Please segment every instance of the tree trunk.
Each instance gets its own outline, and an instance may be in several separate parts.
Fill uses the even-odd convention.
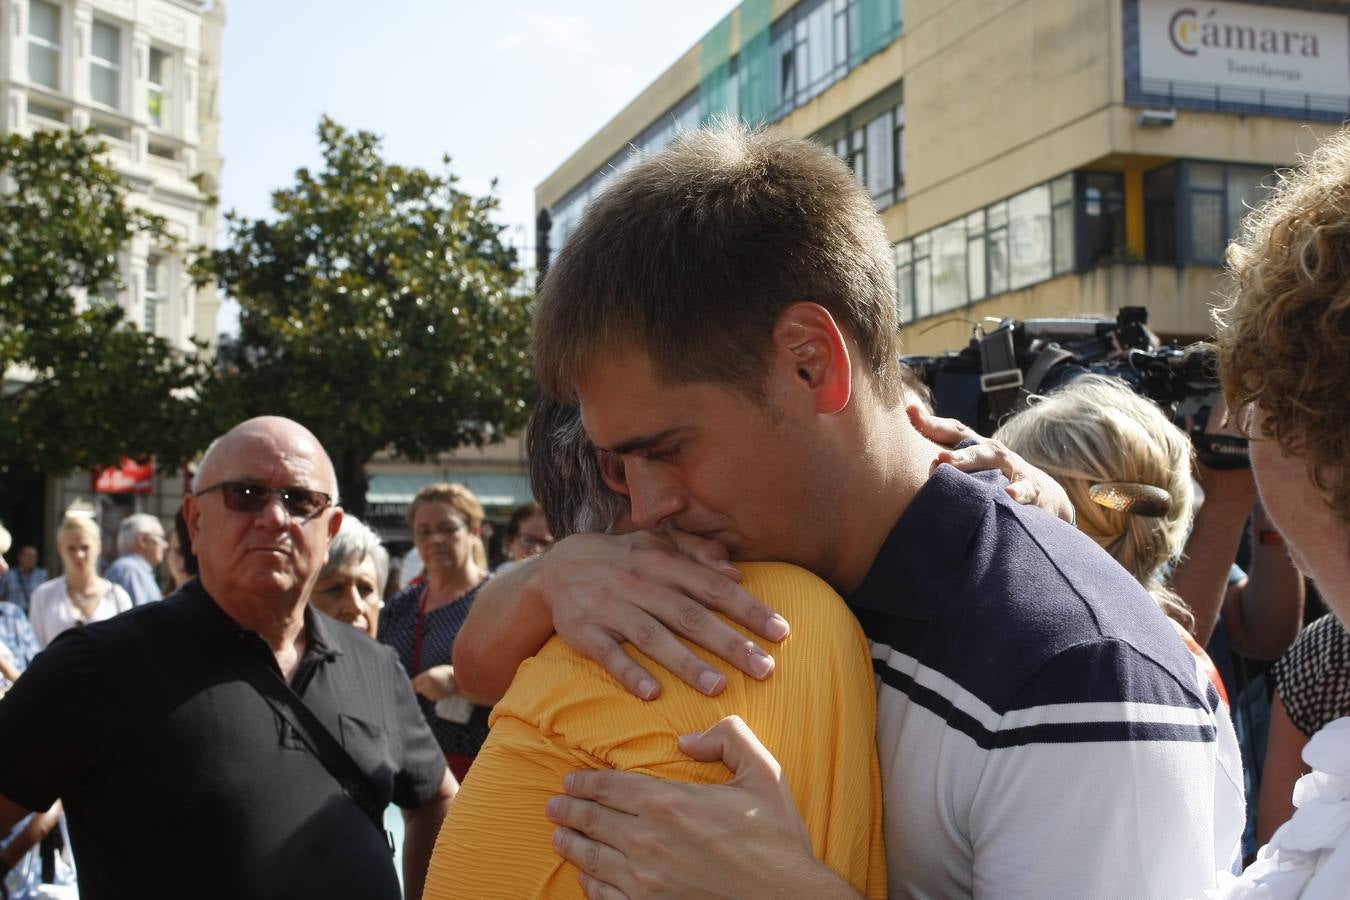
[[[366,493],[368,485],[368,478],[365,471],[365,464],[370,456],[354,450],[345,450],[340,453],[336,464],[341,506],[349,514],[363,520],[366,516]]]

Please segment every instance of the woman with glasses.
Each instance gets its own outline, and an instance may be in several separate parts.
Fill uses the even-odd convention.
[[[421,556],[427,581],[411,585],[390,599],[379,620],[378,640],[394,648],[412,681],[421,708],[456,778],[462,781],[488,733],[488,708],[473,705],[459,695],[451,659],[453,644],[481,585],[487,580],[487,571],[475,560],[474,551],[484,516],[483,508],[472,492],[462,485],[441,483],[424,486],[409,505],[408,522],[415,546]]]
[[[544,511],[538,503],[531,501],[516,508],[509,519],[505,533],[504,547],[507,560],[497,569],[498,573],[507,571],[526,560],[542,554],[554,544],[554,537],[550,530]]]
[[[328,558],[320,572],[310,597],[311,604],[326,615],[351,625],[373,637],[377,635],[380,612],[384,605],[383,588],[388,576],[389,557],[377,534],[354,516],[346,515],[329,547]]]
[[[91,519],[83,517],[67,517],[58,528],[57,537],[59,555],[63,564],[64,574],[39,586],[32,595],[30,617],[40,647],[45,648],[59,634],[70,628],[110,618],[132,607],[131,599],[123,588],[99,576],[95,565],[101,549],[101,540],[97,524]]]

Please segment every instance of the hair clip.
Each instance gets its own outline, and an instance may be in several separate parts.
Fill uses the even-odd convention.
[[[1170,511],[1172,500],[1170,494],[1165,490],[1154,485],[1131,482],[1104,482],[1091,485],[1087,491],[1091,500],[1101,506],[1129,514],[1150,517],[1163,517]]]

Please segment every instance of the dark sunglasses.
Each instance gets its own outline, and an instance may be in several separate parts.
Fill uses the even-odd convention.
[[[311,519],[332,504],[331,495],[322,492],[296,487],[273,488],[255,483],[236,481],[224,481],[196,491],[196,497],[219,490],[225,506],[230,510],[241,513],[256,514],[266,506],[272,494],[278,495],[284,508],[292,518]]]

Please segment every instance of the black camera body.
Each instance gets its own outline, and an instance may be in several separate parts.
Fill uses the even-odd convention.
[[[1190,435],[1200,461],[1213,469],[1230,469],[1248,466],[1246,440],[1203,433],[1219,391],[1216,356],[1211,344],[1161,345],[1147,325],[1148,313],[1144,307],[1124,307],[1114,320],[1106,317],[1093,318],[1002,320],[997,328],[985,335],[978,327],[967,348],[938,356],[906,356],[901,358],[931,390],[936,414],[961,420],[984,436],[991,435],[1005,417],[1023,408],[1031,395],[1045,393],[1083,374],[1094,373],[1120,378],[1138,393],[1153,400]]]

